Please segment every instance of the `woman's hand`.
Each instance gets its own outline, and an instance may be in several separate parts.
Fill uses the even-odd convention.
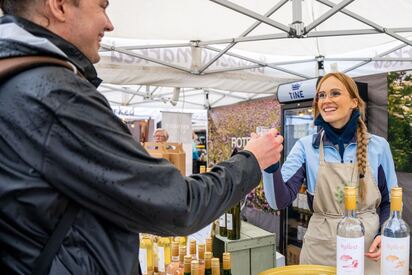
[[[381,236],[379,235],[377,236],[376,236],[369,249],[368,253],[365,253],[365,256],[374,261],[378,261],[380,259],[381,255]]]

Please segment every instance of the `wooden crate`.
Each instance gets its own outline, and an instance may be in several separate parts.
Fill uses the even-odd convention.
[[[215,236],[213,248],[213,253],[215,257],[219,257],[222,263],[222,253],[226,251],[231,253],[232,275],[256,275],[260,272],[271,268],[276,267],[276,237],[274,233],[271,233],[246,222],[242,221],[241,228],[241,238],[238,240],[229,240],[225,237],[218,235]]]

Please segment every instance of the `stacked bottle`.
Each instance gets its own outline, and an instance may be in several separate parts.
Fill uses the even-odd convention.
[[[337,271],[337,275],[364,275],[364,236],[365,232],[363,224],[356,216],[356,203],[357,191],[356,187],[350,186],[345,186],[344,189],[345,211],[345,215],[339,223],[337,229],[337,251],[336,255]]]
[[[207,275],[212,275],[212,268],[211,264],[212,256],[212,252],[208,251],[206,251],[205,254],[205,270],[204,274]]]
[[[185,255],[184,258],[184,271],[183,275],[191,275],[191,267],[192,257],[189,255]]]
[[[166,268],[171,262],[171,246],[170,239],[167,237],[162,237],[158,239],[157,246],[157,257],[158,261],[157,265],[158,275],[162,275],[166,274]]]
[[[220,275],[220,265],[219,258],[213,258],[212,257],[211,262],[212,275]]]
[[[241,225],[240,210],[240,202],[239,202],[227,212],[226,217],[227,221],[226,224],[227,238],[231,240],[235,240],[240,239],[240,229]]]
[[[171,247],[171,262],[166,268],[166,274],[169,275],[175,275],[178,271],[180,267],[179,254],[179,243],[174,241],[173,240]]]
[[[384,223],[382,228],[381,257],[381,274],[396,274],[407,275],[409,269],[410,231],[409,227],[403,219],[401,214],[402,208],[402,188],[396,187],[391,189],[391,199],[390,203],[391,213],[389,219]]]
[[[227,253],[223,253],[223,275],[231,275],[231,258],[230,253],[226,252]]]
[[[142,233],[142,237],[140,241],[139,255],[139,259],[140,265],[143,275],[153,275],[154,271],[153,254],[153,242],[149,235],[143,234]]]

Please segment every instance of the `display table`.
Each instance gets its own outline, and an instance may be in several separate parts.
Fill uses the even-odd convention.
[[[232,275],[256,275],[260,272],[271,268],[276,267],[276,235],[246,222],[242,221],[241,226],[241,238],[238,240],[229,240],[225,237],[218,235],[215,236],[213,247],[213,254],[221,259],[222,253],[226,251],[231,253],[231,257]]]

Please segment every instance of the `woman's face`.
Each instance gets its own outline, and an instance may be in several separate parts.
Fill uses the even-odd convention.
[[[319,112],[324,120],[329,123],[333,127],[339,129],[343,127],[349,120],[351,116],[352,112],[357,106],[357,99],[351,97],[348,91],[343,83],[337,78],[332,76],[326,79],[319,88],[317,95],[317,105]]]

